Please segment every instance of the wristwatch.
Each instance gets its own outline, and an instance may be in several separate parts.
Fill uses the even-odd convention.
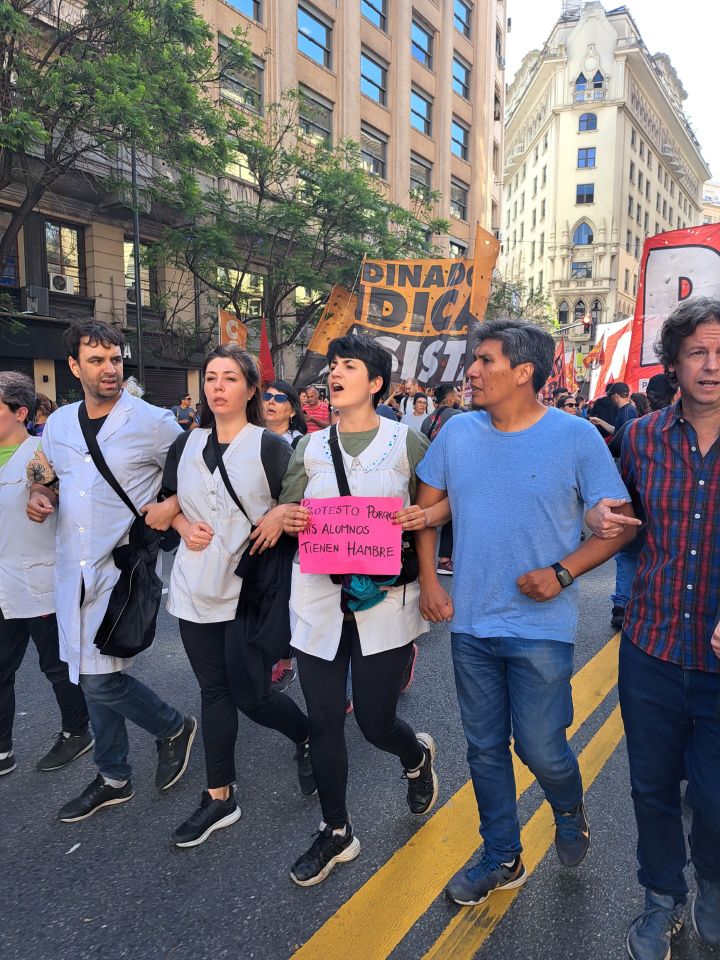
[[[569,586],[574,582],[574,578],[568,570],[559,563],[552,564],[552,568],[555,572],[558,580],[562,588],[565,588]]]

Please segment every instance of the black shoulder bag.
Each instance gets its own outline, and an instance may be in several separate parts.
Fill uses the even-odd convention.
[[[111,593],[107,610],[94,641],[103,655],[130,659],[148,648],[153,641],[162,593],[162,581],[155,570],[161,537],[161,533],[149,527],[113,474],[103,456],[83,403],[79,409],[79,422],[89,452],[98,471],[135,517],[129,532],[129,542],[113,549],[113,559],[120,572],[120,576]]]
[[[416,581],[419,574],[419,565],[412,532],[403,532],[402,537],[401,570],[394,582],[393,586],[400,586]],[[340,496],[351,496],[351,493],[339,445],[337,427],[334,423],[330,428],[329,439],[329,445]],[[342,583],[342,576],[331,575],[333,582]],[[387,578],[379,577],[379,581]]]

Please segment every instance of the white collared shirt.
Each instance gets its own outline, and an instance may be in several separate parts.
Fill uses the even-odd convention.
[[[54,586],[56,514],[49,515],[44,524],[37,524],[27,518],[26,509],[30,484],[25,469],[39,447],[39,438],[28,437],[0,470],[0,604],[0,609],[6,619],[30,618],[47,615],[55,611]]]
[[[93,642],[105,614],[111,592],[120,575],[111,554],[114,548],[126,541],[134,516],[100,475],[89,453],[78,419],[79,402],[59,408],[48,419],[41,441],[43,451],[55,470],[60,483],[56,544],[57,560],[55,584],[61,658],[67,662],[71,681],[77,682],[80,674],[104,674],[124,669],[131,661],[102,655]],[[123,391],[98,433],[97,440],[107,464],[137,509],[157,499],[167,451],[181,430],[170,411],[153,406]],[[83,582],[86,594],[81,609],[80,600]]]

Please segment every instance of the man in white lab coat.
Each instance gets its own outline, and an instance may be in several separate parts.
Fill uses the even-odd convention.
[[[103,655],[93,643],[120,572],[113,560],[113,549],[126,541],[134,516],[97,470],[82,432],[79,416],[87,416],[107,464],[131,500],[149,516],[151,526],[167,526],[178,509],[173,503],[156,504],[167,450],[181,430],[169,411],[152,406],[123,390],[122,333],[115,327],[97,321],[84,321],[70,327],[64,336],[71,370],[82,384],[85,401],[59,408],[48,420],[42,438],[42,452],[49,464],[48,481],[58,478],[58,493],[46,484],[33,483],[27,508],[29,519],[41,523],[57,511],[57,562],[55,584],[61,657],[67,662],[71,681],[79,683],[85,695],[96,743],[94,757],[100,773],[81,795],[63,806],[58,818],[67,823],[85,819],[101,808],[126,802],[133,796],[125,719],[131,720],[155,736],[158,744],[157,788],[164,790],[176,783],[186,769],[197,726],[195,717],[185,717],[126,671],[132,661]]]

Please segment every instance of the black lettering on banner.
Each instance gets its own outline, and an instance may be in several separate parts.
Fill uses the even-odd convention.
[[[403,325],[407,314],[407,302],[403,294],[396,290],[381,288],[371,288],[369,295],[367,315],[369,322],[376,326],[389,329]],[[358,309],[361,309],[361,298],[358,297]],[[390,311],[386,313],[386,304]]]
[[[399,287],[410,286],[414,288],[419,288],[422,284],[422,264],[418,263],[411,266],[408,264],[401,263],[398,268],[397,285]]]
[[[384,272],[381,264],[372,262],[366,262],[363,264],[362,275],[362,280],[367,283],[376,284],[383,280]]]
[[[446,285],[444,276],[442,266],[438,264],[433,264],[429,269],[423,283],[424,288],[432,287],[434,286],[444,288]]]

